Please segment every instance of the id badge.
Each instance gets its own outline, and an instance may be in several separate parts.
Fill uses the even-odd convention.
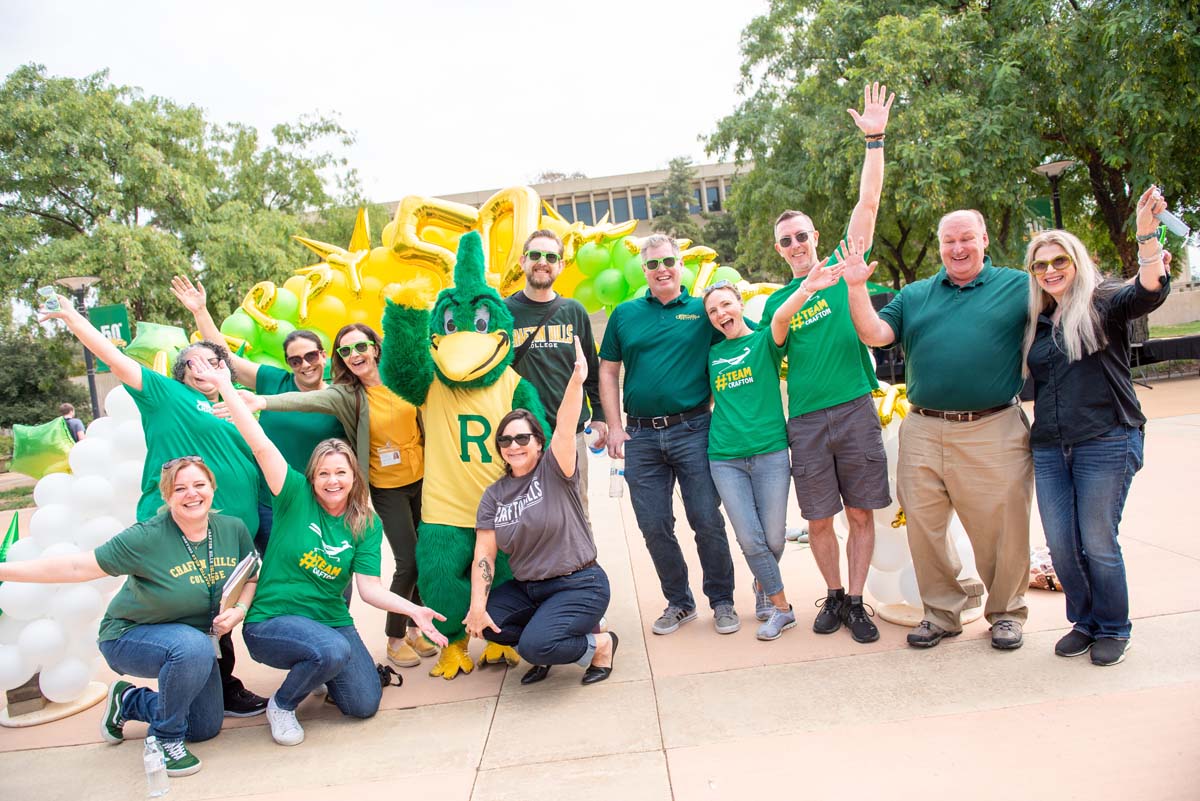
[[[219,635],[217,635],[210,629],[208,635],[212,645],[215,657],[219,660],[221,659],[221,654],[219,640]]]
[[[381,449],[379,452],[381,467],[388,467],[401,464],[401,455],[399,451],[395,449]]]

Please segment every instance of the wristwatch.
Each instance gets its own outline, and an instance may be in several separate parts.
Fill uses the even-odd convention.
[[[1157,230],[1147,234],[1136,234],[1136,241],[1140,244],[1145,243],[1157,238],[1159,234]]]

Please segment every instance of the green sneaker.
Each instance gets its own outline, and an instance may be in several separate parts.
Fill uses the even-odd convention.
[[[189,751],[184,742],[180,741],[165,741],[161,742],[164,752],[167,776],[176,777],[186,776],[198,772],[201,767],[201,760]]]
[[[117,681],[112,683],[108,691],[104,714],[101,720],[101,737],[110,744],[118,744],[124,741],[123,728],[125,721],[122,715],[122,700],[125,693],[135,686],[126,681]]]

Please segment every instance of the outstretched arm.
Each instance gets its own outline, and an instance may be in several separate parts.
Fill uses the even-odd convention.
[[[431,641],[440,646],[446,646],[449,640],[433,626],[433,620],[445,621],[445,617],[431,608],[419,606],[404,598],[383,588],[379,577],[355,573],[355,584],[361,598],[370,605],[385,611],[410,617],[417,626]]]
[[[872,242],[876,218],[878,214],[884,171],[884,148],[875,146],[866,148],[860,182],[859,197],[848,226],[848,238],[855,240],[864,240],[868,250]],[[864,87],[864,107],[861,114],[853,109],[846,109],[865,136],[873,137],[881,135],[885,132],[895,94],[889,95],[885,86],[877,82]],[[880,146],[884,140],[878,139]]]
[[[34,583],[71,583],[84,582],[102,578],[108,575],[98,564],[94,550],[63,556],[21,561],[0,562],[0,582],[6,581]]]
[[[215,343],[222,344],[226,341],[207,308],[206,301],[206,291],[199,279],[194,286],[189,279],[183,276],[174,276],[171,285],[172,292],[182,305],[191,312],[200,335],[206,340]],[[230,356],[235,371],[241,382],[251,390],[256,390],[258,364],[233,353],[231,348]]]
[[[233,386],[229,370],[223,365],[215,369],[202,359],[193,359],[188,362],[196,378],[206,378],[217,386],[225,404],[225,408],[230,418],[251,449],[272,494],[277,495],[283,488],[288,469],[287,463],[278,449],[269,439],[239,393]]]
[[[576,439],[576,427],[582,407],[583,387],[588,375],[588,364],[579,337],[575,337],[576,360],[573,373],[567,384],[557,412],[556,426],[550,441],[550,449],[564,475],[568,477],[573,476],[577,466]]]
[[[791,319],[808,300],[818,292],[834,285],[842,275],[843,268],[840,263],[827,264],[811,270],[798,289],[789,296],[774,313],[770,322],[773,338],[777,346],[782,346],[786,340]]]
[[[50,319],[57,319],[63,321],[71,332],[93,355],[108,365],[111,371],[123,384],[139,392],[142,388],[142,368],[140,364],[119,350],[116,346],[77,311],[71,299],[61,295],[57,295],[59,310],[51,311],[44,308],[40,309],[39,321],[43,322]]]
[[[483,633],[487,628],[499,633],[500,629],[487,612],[486,605],[494,577],[497,555],[497,544],[494,530],[476,529],[476,544],[471,573],[471,601],[469,611],[463,623],[469,636],[483,638]]]
[[[851,316],[856,332],[863,343],[871,347],[885,347],[895,342],[895,332],[876,312],[872,306],[866,286],[866,282],[877,266],[877,262],[865,263],[863,256],[865,248],[862,240],[849,239],[844,249],[838,253],[835,265],[841,267],[844,280],[847,284]]]
[[[388,299],[383,319],[383,337],[380,376],[384,384],[395,393],[416,407],[423,406],[434,377],[434,369],[429,345],[430,313],[425,305],[424,294],[415,289],[404,289],[397,293],[395,301]]]

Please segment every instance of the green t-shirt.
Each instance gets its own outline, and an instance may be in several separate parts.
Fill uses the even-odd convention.
[[[259,470],[251,450],[232,422],[212,415],[212,404],[201,392],[143,366],[141,391],[126,387],[140,410],[148,450],[142,476],[142,495],[137,508],[137,520],[146,520],[158,514],[163,504],[159,488],[162,465],[169,460],[186,455],[199,455],[216,477],[216,489],[213,502],[214,511],[240,518],[253,537],[259,527],[258,506]]]
[[[794,417],[841,404],[868,394],[878,387],[868,350],[858,337],[850,315],[847,284],[840,278],[837,284],[821,291],[807,301],[790,321],[787,343],[788,371],[787,377],[789,416]],[[776,309],[801,286],[804,278],[796,278],[769,297],[764,307],[762,323],[767,328]]]
[[[264,411],[260,414],[259,421],[268,438],[279,449],[285,460],[295,470],[304,473],[309,459],[316,445],[322,441],[331,438],[346,439],[346,432],[336,417],[325,413]],[[299,390],[293,373],[267,365],[259,365],[256,379],[256,393],[260,395],[276,395]]]
[[[789,447],[779,383],[779,374],[784,348],[776,345],[769,326],[765,326],[747,335],[736,339],[726,339],[712,346],[709,353],[708,372],[714,400],[713,416],[709,431],[708,455],[711,460],[742,458],[779,451]]]
[[[710,394],[706,367],[709,348],[725,336],[709,323],[702,299],[690,296],[684,287],[680,296],[664,305],[649,293],[644,297],[623,302],[614,309],[605,332],[599,356],[604,360],[625,363],[623,404],[627,414],[638,417],[666,416],[690,410],[708,401]]]
[[[353,622],[342,596],[353,572],[378,577],[380,573],[382,528],[378,517],[372,512],[370,523],[357,543],[342,518],[330,515],[320,506],[304,476],[289,468],[284,485],[274,501],[274,519],[255,598],[245,621],[257,622],[285,615],[297,615],[332,627],[351,626]]]
[[[1029,278],[1023,271],[993,266],[987,257],[979,276],[962,288],[950,281],[944,267],[934,276],[908,285],[878,314],[892,329],[904,352],[907,396],[914,404],[932,409],[952,411],[977,411],[1003,405],[1019,393],[1023,385],[1021,358],[1028,314]]]
[[[206,540],[190,544],[201,564],[197,567],[183,541],[183,534],[168,511],[128,527],[94,551],[97,564],[109,575],[127,575],[128,579],[113,597],[102,620],[99,632],[99,641],[115,640],[138,624],[182,623],[207,632],[212,625],[212,597],[219,601],[227,577],[241,560],[255,550],[250,533],[239,518],[218,514],[210,514],[210,527],[213,537],[213,575],[216,579],[210,591],[206,583],[208,549]]]

